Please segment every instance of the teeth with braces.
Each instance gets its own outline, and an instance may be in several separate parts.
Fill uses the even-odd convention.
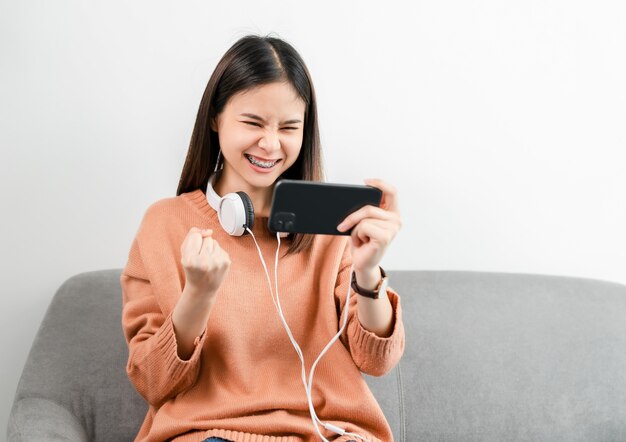
[[[271,162],[266,162],[260,161],[256,159],[250,155],[246,155],[247,159],[253,164],[260,167],[265,168],[270,168],[274,166],[278,161],[278,160]]]

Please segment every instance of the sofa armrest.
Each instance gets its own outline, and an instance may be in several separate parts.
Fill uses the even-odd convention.
[[[36,398],[23,398],[14,404],[7,430],[7,440],[11,442],[54,441],[76,441],[87,442],[88,440],[85,430],[73,414],[61,405],[46,399]]]

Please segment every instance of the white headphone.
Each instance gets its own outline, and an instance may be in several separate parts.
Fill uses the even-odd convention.
[[[223,197],[220,197],[213,188],[216,176],[215,172],[210,178],[207,185],[206,197],[211,207],[217,212],[220,223],[224,230],[232,236],[241,236],[247,233],[246,227],[252,229],[254,222],[254,211],[251,199],[245,192],[241,191],[227,194]]]
[[[225,196],[221,197],[216,193],[213,187],[216,177],[216,172],[210,178],[207,185],[206,196],[209,204],[217,213],[222,228],[231,236],[241,236],[247,234],[247,229],[252,229],[254,224],[254,210],[252,202],[250,198],[245,192],[241,191],[226,194]],[[286,232],[280,232],[280,237],[286,237],[290,234]]]

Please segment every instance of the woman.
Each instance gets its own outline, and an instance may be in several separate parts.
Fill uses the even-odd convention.
[[[305,235],[295,234],[281,240],[266,229],[274,183],[281,178],[319,181],[323,179],[315,94],[306,65],[292,46],[279,38],[248,36],[237,41],[220,60],[204,92],[176,197],[159,200],[147,209],[132,246],[120,280],[123,293],[123,327],[129,347],[128,376],[150,406],[136,441],[249,441],[298,442],[318,440],[349,441],[391,441],[393,437],[383,414],[359,372],[380,376],[395,367],[405,348],[399,295],[383,283],[387,283],[379,262],[401,225],[396,190],[381,180],[365,180],[383,191],[381,207],[366,206],[347,217],[337,229],[351,232],[350,236]],[[224,229],[220,203],[231,197],[254,213],[241,236],[233,236]],[[336,333],[341,340],[330,347],[315,369],[315,381],[307,388],[305,382],[317,357]],[[281,256],[277,280],[273,284],[265,268],[264,257]],[[290,330],[288,334],[277,312],[279,305]],[[290,336],[300,345],[295,352]],[[348,302],[348,288],[354,291]]]

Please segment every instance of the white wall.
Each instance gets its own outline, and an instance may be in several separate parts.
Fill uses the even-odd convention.
[[[397,185],[405,225],[382,263],[391,269],[445,269],[552,274],[604,279],[626,283],[625,125],[626,119],[626,3],[619,1],[547,1],[504,2],[495,0],[389,3],[337,2],[241,2],[234,8],[226,2],[188,1],[0,1],[0,157],[2,308],[0,400],[0,427],[5,427],[20,372],[42,316],[55,290],[68,277],[84,271],[122,267],[145,208],[157,199],[174,196],[200,99],[214,65],[229,46],[246,33],[277,33],[298,48],[313,74],[319,100],[322,137],[329,180],[356,184],[366,177],[379,176]]]

